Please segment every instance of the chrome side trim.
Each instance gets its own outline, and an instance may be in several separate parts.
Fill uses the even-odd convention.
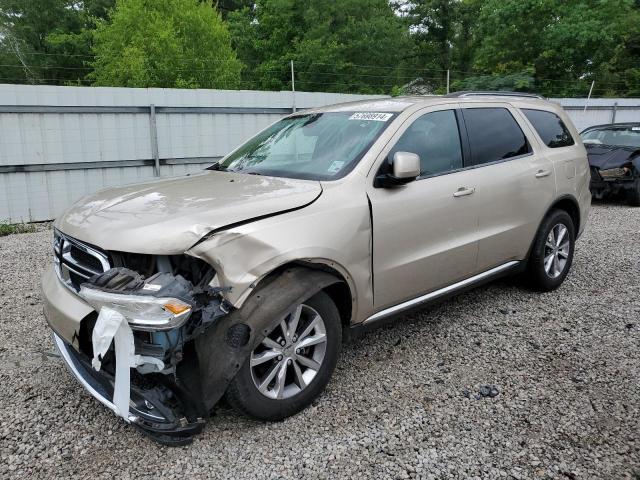
[[[443,288],[385,309],[367,318],[362,325],[370,324],[383,319],[400,312],[421,304],[431,301],[475,283],[477,283],[487,278],[512,268],[521,263],[519,261],[512,261],[491,269],[469,278]]]
[[[67,347],[61,338],[57,334],[53,333],[53,339],[56,346],[67,367],[80,383],[91,395],[108,408],[115,413],[117,412],[115,405],[100,392],[81,374],[76,363],[68,351]],[[138,417],[129,413],[127,421],[130,423],[134,423],[138,421]]]

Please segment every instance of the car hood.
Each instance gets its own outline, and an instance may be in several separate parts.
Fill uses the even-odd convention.
[[[640,149],[632,147],[586,144],[585,145],[590,165],[597,168],[602,169],[618,168],[628,163],[640,153]]]
[[[57,229],[70,236],[107,250],[154,254],[180,254],[187,250],[209,232],[229,225],[269,216],[304,207],[317,199],[322,191],[321,182],[216,171],[206,171],[200,174],[102,190],[77,202],[54,223]]]

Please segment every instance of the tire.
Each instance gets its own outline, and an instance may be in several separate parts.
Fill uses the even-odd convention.
[[[293,415],[308,407],[324,390],[335,368],[341,348],[342,336],[341,323],[338,309],[330,297],[324,292],[319,292],[293,309],[293,313],[282,319],[289,331],[289,338],[284,332],[282,322],[266,337],[245,362],[228,387],[226,397],[229,404],[241,413],[259,420],[278,421]],[[323,332],[326,340],[302,349],[299,356],[295,347],[308,339],[307,344],[322,338]],[[321,324],[316,322],[307,336],[302,336],[316,313],[320,317]],[[276,374],[261,392],[258,385],[264,384],[275,370]],[[284,384],[280,383],[282,368],[286,369],[284,380],[285,388],[279,388]],[[311,369],[309,360],[316,362],[317,370]],[[293,325],[294,317],[298,313],[297,329]],[[294,330],[301,337],[294,343]],[[285,340],[286,346],[277,345],[280,340]],[[301,358],[306,359],[303,365]],[[281,355],[273,357],[277,352]],[[290,363],[283,364],[289,359]]]
[[[575,228],[572,218],[565,210],[553,210],[547,214],[539,228],[534,241],[527,268],[527,279],[530,286],[539,291],[551,291],[557,289],[564,281],[570,269],[573,259],[575,244]],[[557,235],[562,237],[559,245],[554,240]],[[553,243],[557,244],[553,249],[549,246]],[[551,260],[549,264],[550,255],[556,258]],[[567,231],[562,235],[563,227]],[[550,236],[553,229],[553,238]]]
[[[640,206],[640,178],[637,178],[634,182],[633,187],[627,191],[627,195],[628,201],[631,206],[638,207]]]

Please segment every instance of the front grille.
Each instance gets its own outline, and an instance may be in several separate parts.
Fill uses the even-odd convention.
[[[80,284],[86,281],[93,276],[107,271],[110,267],[109,259],[106,253],[99,249],[67,236],[56,230],[54,234],[54,250],[56,269],[59,277],[63,282],[67,286],[75,291],[80,291]]]
[[[71,257],[75,262],[76,264],[83,265],[95,272],[99,272],[103,271],[103,267],[100,259],[93,255],[83,250],[72,244],[69,252]]]

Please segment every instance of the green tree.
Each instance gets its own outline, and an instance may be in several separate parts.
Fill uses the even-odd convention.
[[[534,91],[536,88],[536,84],[532,69],[521,73],[507,74],[475,75],[468,75],[461,79],[451,82],[451,91],[471,90],[480,91]]]
[[[220,12],[223,18],[226,19],[230,13],[231,13],[246,7],[252,7],[254,2],[251,0],[216,0],[215,5],[216,9]]]
[[[449,69],[453,78],[470,69],[474,44],[474,33],[481,0],[397,0],[392,3],[397,13],[406,23],[411,33],[412,45],[402,60],[401,65],[405,73],[412,72],[418,77],[409,90],[444,93],[446,84],[446,74]]]
[[[402,81],[396,67],[400,57],[408,48],[408,30],[399,17],[395,15],[387,0],[344,0],[337,2],[330,0],[257,0],[253,8],[245,8],[229,15],[230,28],[238,54],[247,66],[245,78],[258,88],[281,89],[290,88],[290,74],[289,61],[294,60],[297,86],[300,90],[347,92],[380,93],[390,92],[393,86]]]
[[[95,55],[94,70],[88,77],[96,85],[136,87],[221,88],[237,88],[240,83],[241,64],[231,46],[230,35],[219,14],[210,3],[193,0],[117,0],[115,9],[110,12],[109,21],[99,25],[94,35],[93,51]]]
[[[91,56],[89,40],[84,32],[93,26],[95,18],[104,17],[108,8],[112,5],[114,0],[86,0],[82,2],[70,0],[0,0],[0,55],[1,65],[0,76],[3,82],[64,84],[82,79],[89,69],[87,62]],[[84,35],[85,39],[81,42],[69,40]]]
[[[228,19],[233,45],[239,57],[246,67],[242,78],[253,88],[268,89],[277,89],[288,88],[290,76],[289,62],[293,57],[296,43],[303,33],[303,24],[304,6],[301,0],[258,0],[252,8],[246,7],[238,11],[230,13]]]
[[[487,0],[482,6],[479,19],[478,48],[475,54],[475,67],[481,72],[488,74],[514,74],[532,70],[536,79],[536,88],[548,95],[586,95],[591,81],[596,80],[596,94],[625,94],[629,89],[620,76],[626,71],[626,76],[632,78],[637,69],[640,10],[635,0]]]

